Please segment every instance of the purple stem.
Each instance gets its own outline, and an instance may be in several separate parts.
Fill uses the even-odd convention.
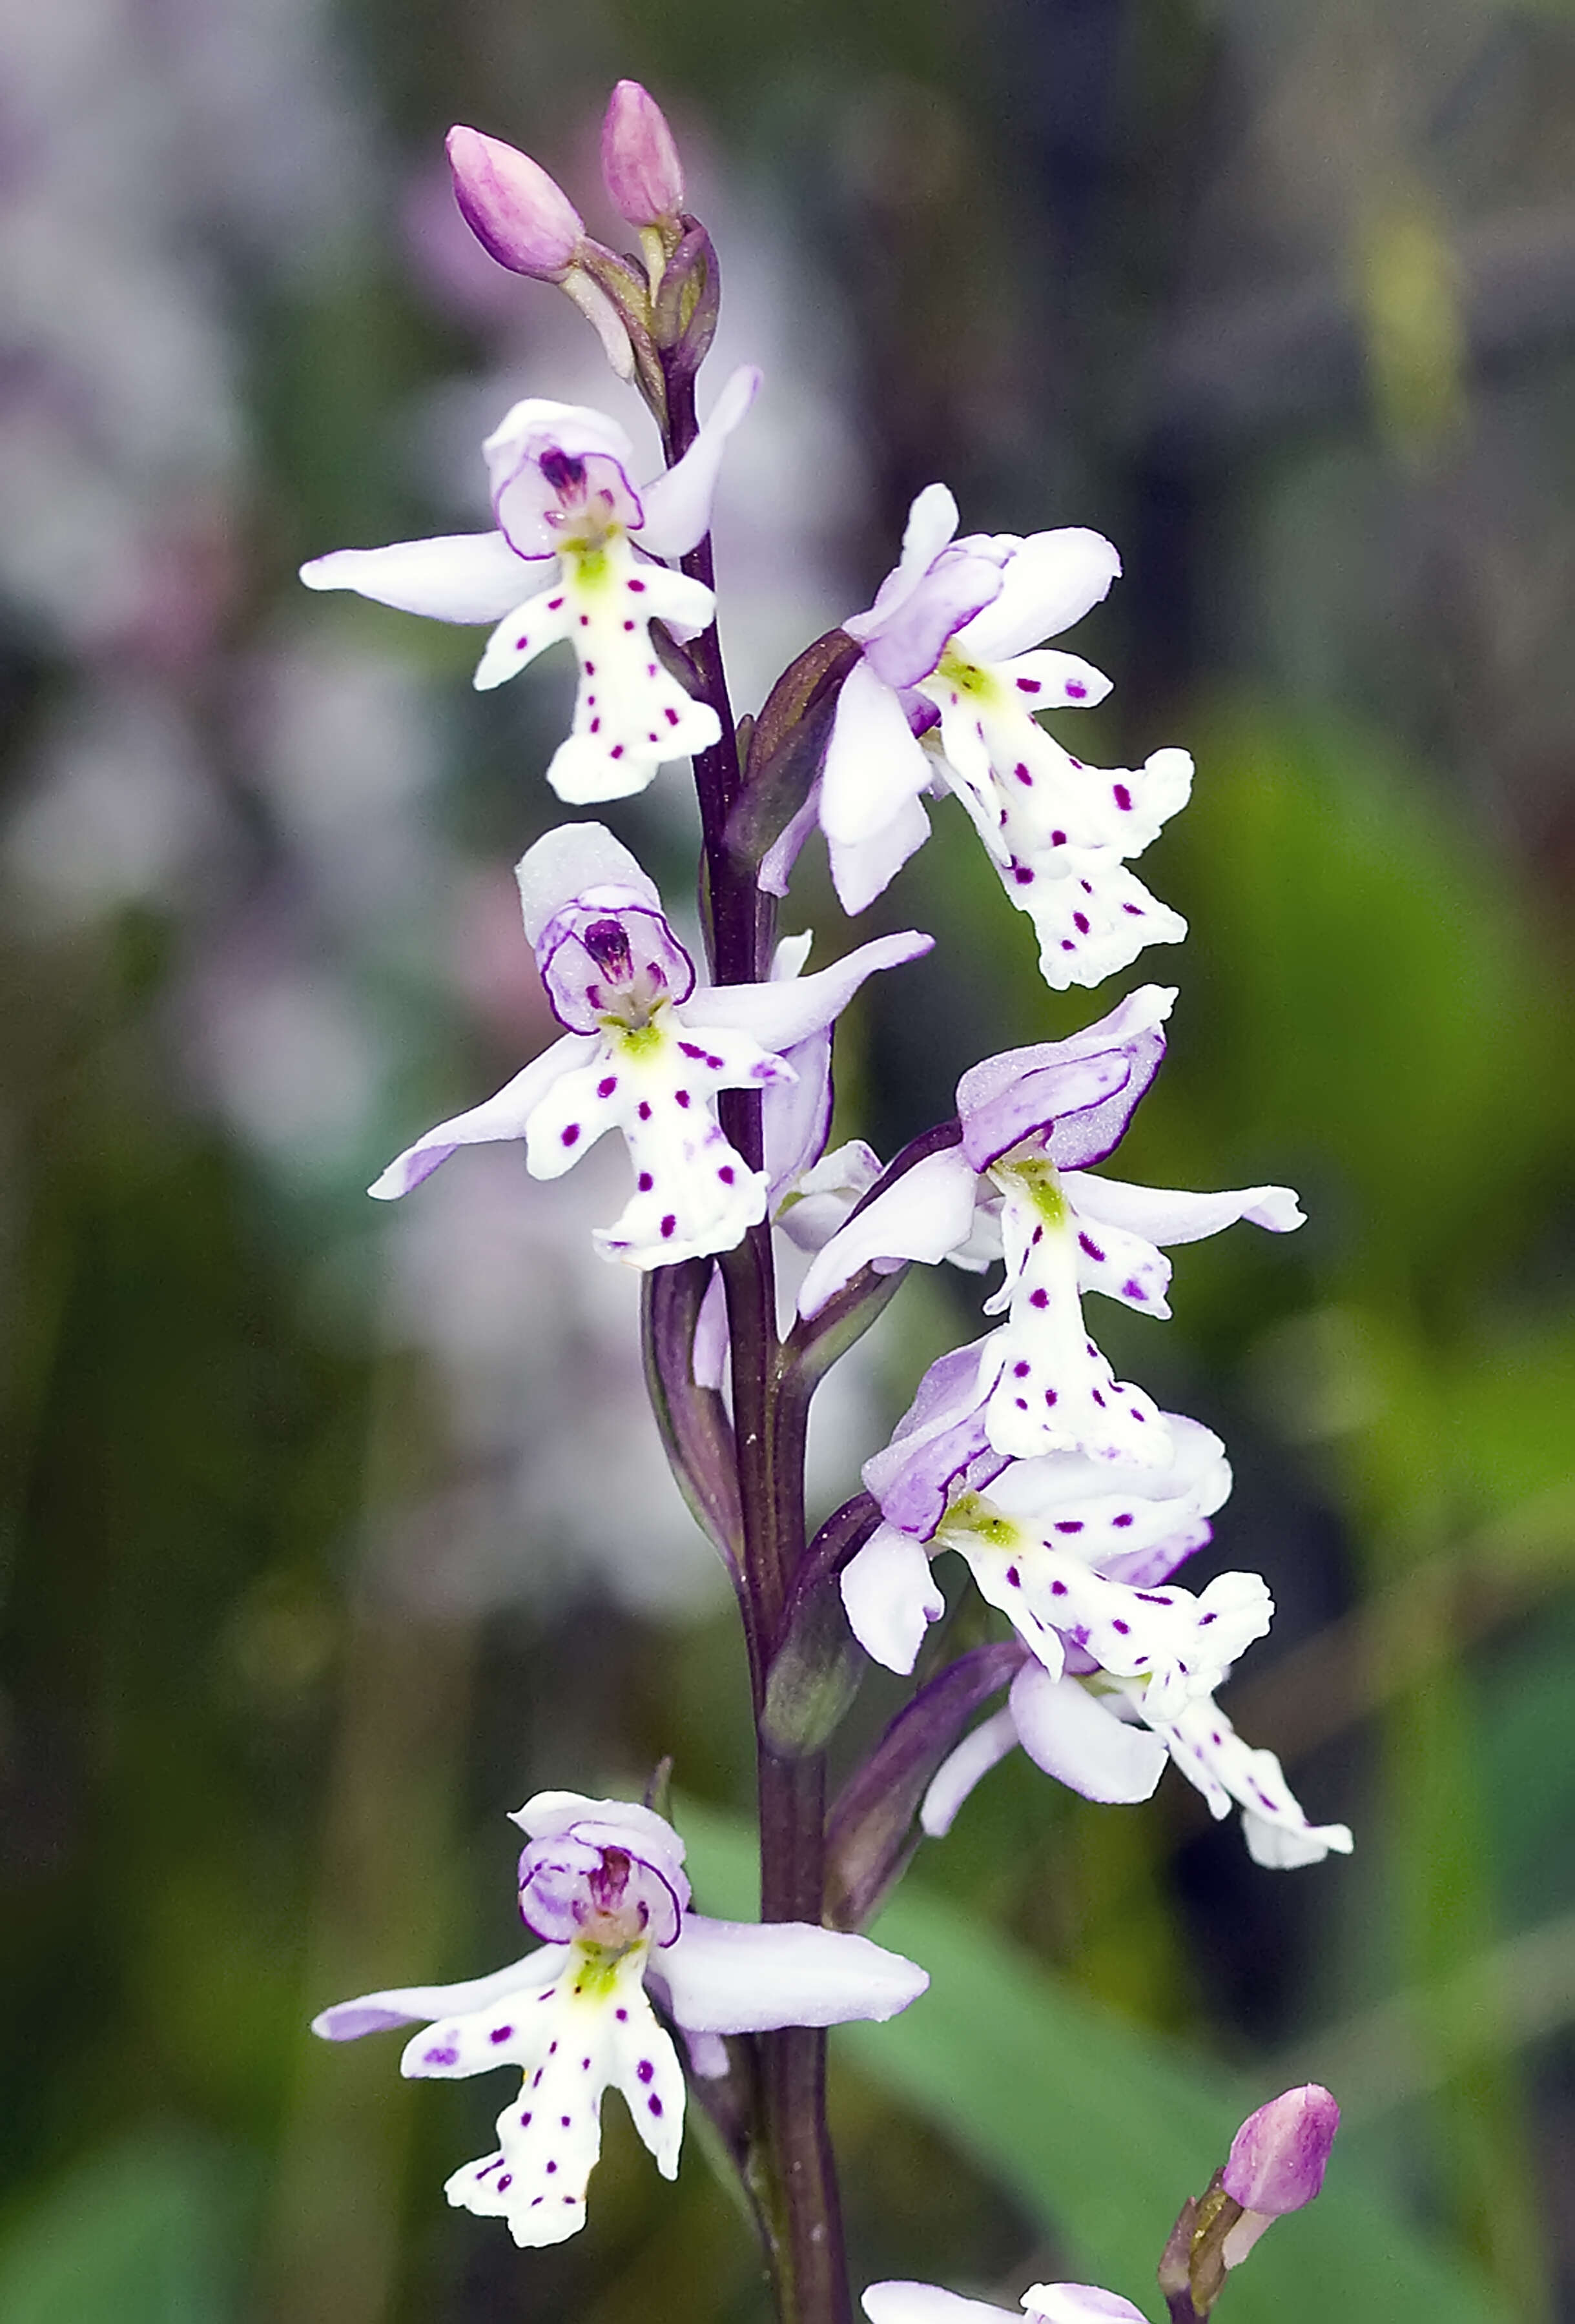
[[[763,1920],[821,1922],[825,1884],[825,1759],[822,1752],[783,1761],[772,1753],[758,1731],[766,1674],[763,1643],[779,1636],[792,1581],[804,1555],[802,1405],[783,1396],[770,1226],[763,1223],[721,1260],[729,1323],[736,1471],[742,1523],[742,1577],[756,1720]],[[791,2027],[757,2036],[760,2108],[746,2174],[765,2239],[781,2324],[851,2324],[851,2307],[835,2165],[826,2119],[824,2031]],[[718,632],[714,623],[687,648],[698,693],[718,713],[721,740],[693,761],[704,837],[704,906],[711,970],[718,985],[762,981],[769,972],[775,906],[726,844],[727,822],[742,789],[742,769]],[[669,363],[663,437],[669,465],[681,456],[698,433],[693,374]],[[750,1167],[760,1167],[763,1150],[759,1093],[731,1091],[719,1104],[722,1128]],[[715,586],[709,536],[681,561],[688,576]]]

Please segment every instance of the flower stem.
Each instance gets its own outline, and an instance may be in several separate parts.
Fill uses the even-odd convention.
[[[729,1322],[735,1453],[742,1524],[742,1574],[757,1733],[762,1919],[821,1923],[824,1907],[826,1769],[823,1753],[786,1760],[770,1752],[758,1730],[771,1656],[795,1573],[804,1556],[802,1400],[783,1393],[770,1223],[766,1222],[721,1260]],[[825,2107],[826,2036],[819,2028],[789,2028],[757,2036],[757,2115],[746,2172],[770,2264],[780,2324],[848,2324],[851,2312],[837,2179]],[[713,975],[719,985],[757,981],[768,975],[774,934],[774,905],[727,846],[727,823],[742,788],[742,771],[718,632],[714,623],[687,648],[699,694],[717,711],[722,738],[693,761],[704,835],[708,931]],[[669,465],[681,457],[698,431],[692,376],[669,372],[663,436]],[[751,1167],[762,1167],[762,1129],[759,1094],[732,1091],[722,1100],[722,1127]],[[709,534],[681,563],[689,576],[713,586],[713,558]]]

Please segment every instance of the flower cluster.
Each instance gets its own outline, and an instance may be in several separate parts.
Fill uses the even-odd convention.
[[[1219,1439],[1115,1374],[1083,1312],[1091,1294],[1165,1318],[1173,1249],[1246,1221],[1279,1235],[1304,1223],[1290,1188],[1167,1191],[1103,1174],[1162,1064],[1174,991],[1143,984],[1081,1033],[990,1056],[961,1076],[952,1113],[885,1164],[861,1140],[829,1150],[835,1027],[866,980],[929,952],[927,935],[885,934],[811,971],[808,935],[777,937],[775,907],[817,827],[844,910],[863,912],[930,835],[927,793],[959,799],[1014,906],[1031,918],[1047,984],[1093,987],[1186,927],[1129,869],[1190,796],[1191,759],[1167,747],[1134,770],[1089,767],[1042,721],[1101,701],[1109,683],[1088,660],[1049,644],[1104,599],[1121,567],[1092,530],[959,536],[956,501],[937,483],[913,502],[898,562],[868,607],[805,651],[751,721],[735,722],[722,669],[708,531],[723,451],[755,400],[759,373],[737,370],[699,423],[694,383],[716,324],[717,267],[665,122],[644,89],[620,83],[606,117],[603,176],[640,254],[607,251],[539,165],[470,129],[449,141],[460,209],[495,259],[575,299],[657,422],[664,457],[654,476],[616,418],[534,397],[514,404],[484,444],[492,529],[318,558],[303,579],[446,621],[492,625],[474,683],[490,689],[561,642],[579,666],[572,724],[545,774],[570,805],[621,799],[692,757],[705,844],[699,940],[679,930],[642,863],[598,821],[551,829],[518,862],[523,929],[561,1035],[498,1092],[419,1136],[373,1184],[378,1199],[403,1197],[464,1146],[518,1139],[533,1179],[557,1179],[612,1129],[626,1145],[634,1190],[595,1248],[643,1276],[646,1361],[659,1428],[677,1479],[728,1565],[744,1618],[759,1746],[764,1923],[720,1923],[692,1913],[677,1832],[653,1807],[544,1792],[521,1810],[520,1911],[541,1947],[473,1983],[382,1992],[325,2011],[316,2029],[330,2040],[414,2023],[403,2071],[441,2079],[510,2064],[524,2078],[498,2118],[496,2148],[449,2178],[451,2202],[505,2219],[519,2244],[556,2243],[581,2225],[605,2088],[616,2083],[661,2172],[675,2171],[688,2085],[706,2104],[761,2214],[774,2263],[788,2246],[802,2315],[838,2261],[814,2028],[897,2012],[924,1990],[924,1972],[854,1932],[902,1868],[913,1831],[943,1836],[975,1784],[1015,1745],[1057,1780],[1101,1803],[1145,1800],[1172,1760],[1219,1817],[1238,1805],[1252,1857],[1284,1868],[1351,1847],[1345,1825],[1309,1823],[1274,1756],[1238,1738],[1215,1693],[1274,1610],[1260,1576],[1226,1570],[1193,1587],[1176,1579],[1232,1489]],[[853,1499],[806,1541],[801,1470],[809,1397],[917,1263],[1003,1273],[983,1305],[989,1329],[935,1362]],[[823,1752],[861,1653],[907,1675],[944,1607],[934,1570],[950,1552],[1001,1621],[984,1655],[931,1673],[826,1818]],[[1303,2105],[1293,2125],[1246,2126],[1187,2250],[1189,2299],[1202,2297],[1265,2219],[1314,2192],[1333,2125]],[[871,2324],[983,2324],[999,2312],[925,2286],[888,2283],[865,2294]],[[1135,2318],[1135,2309],[1096,2286],[1040,2286],[1023,2304],[1046,2324]],[[838,1886],[838,1846],[866,1868]]]

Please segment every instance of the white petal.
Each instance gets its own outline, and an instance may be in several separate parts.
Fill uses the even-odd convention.
[[[697,992],[676,1011],[685,1023],[699,1027],[734,1028],[751,1036],[763,1048],[781,1054],[833,1023],[870,975],[921,957],[932,950],[934,939],[927,935],[907,929],[870,941],[824,970],[792,980],[705,989]]]
[[[672,2181],[677,2174],[685,2107],[685,2084],[681,2066],[671,2037],[657,2021],[644,1990],[625,1992],[627,2017],[615,2015],[609,2033],[611,2077],[623,2094],[638,2135],[656,2161],[662,2176]]]
[[[435,1126],[393,1161],[367,1191],[378,1200],[391,1200],[404,1194],[428,1176],[460,1146],[523,1138],[530,1116],[559,1078],[578,1067],[596,1047],[592,1037],[567,1033],[488,1100],[468,1111]]]
[[[799,1312],[811,1317],[867,1263],[909,1259],[934,1265],[968,1241],[973,1224],[978,1178],[959,1146],[942,1149],[917,1162],[837,1233],[812,1263],[799,1294]]]
[[[471,682],[477,690],[491,690],[515,676],[549,647],[568,636],[571,619],[567,597],[561,587],[539,599],[515,605],[505,613],[489,638]]]
[[[1011,901],[1032,918],[1040,944],[1039,972],[1053,991],[1076,985],[1089,990],[1130,964],[1149,944],[1184,942],[1188,925],[1182,917],[1157,899],[1108,848],[1067,849],[1055,858],[1042,856],[1014,868],[1000,866],[1003,884]]]
[[[619,903],[637,899],[660,912],[661,894],[633,854],[600,823],[577,822],[555,827],[533,844],[514,867],[527,940],[534,946],[552,917],[568,904],[598,890],[623,890]]]
[[[1292,1231],[1306,1222],[1296,1194],[1287,1187],[1271,1185],[1205,1194],[1146,1187],[1070,1170],[1062,1175],[1067,1195],[1079,1214],[1127,1231],[1155,1245],[1171,1246],[1203,1240],[1244,1219],[1278,1233]]]
[[[652,1972],[668,1987],[674,2019],[686,2029],[716,2033],[758,2032],[790,2025],[825,2026],[861,2019],[885,2020],[904,2008],[929,1986],[923,1969],[864,1938],[801,1923],[737,1923],[714,1920],[690,1913],[676,1942],[653,1960]]]
[[[1032,2287],[1022,2296],[1022,2305],[1030,2319],[1042,2318],[1044,2324],[1147,2324],[1142,2311],[1124,2298],[1098,2287],[1082,2284],[1061,2283]]]
[[[641,546],[654,557],[677,558],[694,548],[709,530],[712,502],[727,439],[747,412],[762,383],[762,373],[751,365],[733,372],[692,444],[675,466],[643,490],[644,521],[636,535]]]
[[[526,1167],[532,1177],[548,1182],[564,1174],[608,1130],[619,1123],[627,1106],[605,1047],[586,1064],[560,1077],[532,1111],[526,1128]],[[610,1082],[610,1093],[601,1093]]]
[[[976,1786],[1019,1742],[1010,1709],[1003,1709],[974,1729],[943,1762],[925,1793],[918,1818],[925,1834],[936,1839],[949,1832],[959,1811]]]
[[[903,1675],[911,1673],[927,1628],[944,1613],[944,1599],[935,1584],[926,1550],[913,1536],[883,1522],[844,1568],[840,1580],[842,1600],[854,1635],[873,1658]]]
[[[347,589],[397,609],[459,623],[493,622],[546,586],[553,576],[553,564],[519,558],[499,530],[398,543],[375,549],[344,549],[316,558],[301,567],[301,577],[307,586],[319,591]]]
[[[1092,706],[1106,698],[1111,690],[1111,680],[1082,658],[1057,650],[1040,650],[1020,654],[998,665],[995,673],[1002,684],[1009,687],[1023,697],[1024,706],[1032,712],[1048,708]]]
[[[827,752],[821,786],[820,821],[829,843],[865,843],[884,831],[929,783],[934,771],[928,755],[913,735],[898,696],[861,658],[849,673],[839,694]]]
[[[782,1205],[775,1221],[789,1240],[806,1253],[817,1253],[844,1224],[851,1209],[877,1180],[881,1173],[880,1160],[863,1140],[853,1140],[834,1150],[798,1175],[792,1195]]]
[[[1162,1739],[1144,1728],[1128,1725],[1102,1706],[1075,1677],[1052,1681],[1036,1665],[1026,1665],[1014,1683],[1010,1701],[1016,1736],[1035,1763],[1052,1776],[1091,1800],[1110,1803],[1139,1802],[1152,1796],[1169,1757]]]
[[[958,634],[958,650],[970,661],[996,661],[1012,657],[1070,626],[1104,598],[1121,570],[1119,556],[1108,540],[1084,528],[1066,528],[1029,536],[1005,565],[1002,593]]]
[[[1011,2324],[1016,2324],[1015,2314],[986,2302],[971,2300],[940,2287],[916,2282],[889,2281],[869,2285],[862,2294],[862,2304],[871,2324],[1000,2324],[1003,2318],[1011,2317]]]
[[[1243,1833],[1249,1854],[1262,1868],[1276,1869],[1299,1868],[1323,1860],[1329,1852],[1352,1853],[1353,1839],[1349,1828],[1342,1824],[1293,1830],[1246,1809],[1242,1814]]]
[[[312,2022],[311,2030],[326,2040],[343,2041],[414,2022],[430,2022],[447,2015],[486,2010],[515,1991],[526,1991],[551,1979],[569,1955],[566,1946],[542,1947],[487,1977],[453,1984],[389,1989],[360,1997],[324,2010]]]
[[[859,841],[828,838],[829,859],[835,891],[845,912],[852,918],[863,912],[885,889],[903,866],[924,844],[930,835],[930,819],[920,795],[906,797],[882,828]],[[763,863],[761,885],[766,886]]]
[[[715,592],[701,582],[660,565],[641,567],[648,615],[660,619],[681,642],[686,641],[709,627],[715,617],[716,604]]]

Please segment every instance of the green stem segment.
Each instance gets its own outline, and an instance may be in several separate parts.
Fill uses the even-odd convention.
[[[753,1696],[756,1719],[763,1920],[822,1923],[826,1877],[824,1753],[783,1760],[770,1750],[759,1731],[771,1652],[778,1640],[794,1575],[806,1554],[803,1497],[803,1394],[783,1387],[770,1226],[763,1223],[721,1261],[730,1333],[735,1439]],[[850,2324],[851,2310],[838,2185],[825,2105],[826,2035],[819,2029],[792,2028],[755,2036],[758,2066],[755,2117],[746,2169],[771,2268],[780,2324]],[[755,982],[768,975],[774,933],[774,902],[727,849],[726,823],[742,788],[742,771],[717,628],[713,625],[687,648],[699,694],[717,710],[722,739],[693,762],[704,835],[706,923],[713,978],[719,985]],[[662,430],[668,463],[680,459],[698,433],[693,378],[670,369]],[[759,1093],[731,1091],[720,1102],[721,1126],[751,1167],[762,1167],[762,1133]],[[709,536],[681,561],[685,573],[712,586],[713,563]]]

